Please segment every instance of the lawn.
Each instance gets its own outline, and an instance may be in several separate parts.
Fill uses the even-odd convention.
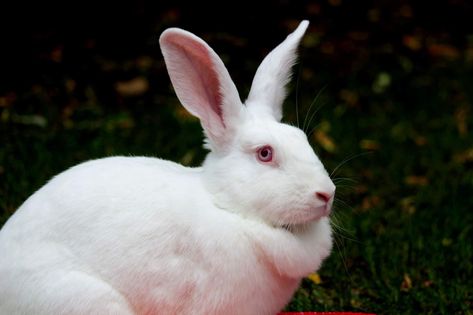
[[[121,7],[106,26],[99,23],[109,8],[98,8],[87,25],[76,25],[77,20],[64,17],[45,22],[39,18],[6,38],[8,58],[1,61],[2,75],[0,92],[0,226],[26,198],[58,172],[85,160],[114,155],[136,155],[157,156],[189,165],[198,165],[205,156],[199,122],[182,109],[173,93],[157,43],[159,33],[169,26],[182,26],[202,37],[222,56],[244,100],[254,71],[263,56],[286,36],[302,16],[313,21],[301,47],[300,62],[296,67],[285,109],[285,121],[305,127],[312,144],[337,185],[337,196],[333,216],[336,246],[318,274],[304,280],[287,310],[359,311],[387,314],[473,314],[473,105],[473,29],[468,19],[473,13],[467,1],[441,2],[430,6],[428,15],[422,5],[383,2],[358,5],[333,0],[299,6],[284,4],[274,7],[274,18],[260,24],[258,18],[266,10],[262,7],[248,13],[246,27],[237,27],[237,18],[220,17],[213,23],[201,21],[206,10],[178,5],[143,9],[143,3],[131,9]]]

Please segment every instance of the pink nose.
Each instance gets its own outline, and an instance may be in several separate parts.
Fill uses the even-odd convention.
[[[328,202],[332,199],[333,195],[332,193],[322,192],[316,192],[315,194],[318,200],[322,201],[326,203],[330,203]]]

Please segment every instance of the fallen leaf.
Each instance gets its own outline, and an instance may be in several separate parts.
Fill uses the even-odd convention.
[[[332,153],[336,151],[336,146],[334,142],[330,136],[328,136],[328,134],[321,130],[317,130],[314,134],[314,137],[317,143],[321,145],[323,149],[324,149],[328,152]]]
[[[342,1],[340,0],[330,0],[328,1],[330,5],[335,6],[340,6]]]
[[[373,83],[372,88],[373,91],[378,94],[383,93],[391,84],[391,76],[389,73],[385,72],[380,72],[377,76]]]
[[[352,298],[350,301],[350,305],[355,308],[361,308],[362,306],[362,304],[360,300],[358,299]]]
[[[369,39],[369,34],[368,32],[356,31],[351,31],[346,35],[349,37],[353,40],[358,41],[365,41]]]
[[[377,150],[380,148],[380,144],[376,140],[364,139],[360,141],[360,147],[361,149],[370,150]]]
[[[321,46],[321,52],[329,55],[334,53],[335,52],[335,48],[333,44],[329,42],[323,42]]]
[[[441,242],[444,247],[449,247],[453,242],[454,241],[450,238],[443,238]]]
[[[147,79],[143,77],[137,77],[127,81],[118,82],[115,84],[115,88],[118,93],[123,96],[136,96],[141,95],[147,91],[148,91],[149,87],[149,83]]]
[[[377,9],[372,9],[368,11],[368,19],[372,22],[379,22],[380,18],[380,11]]]
[[[414,142],[415,142],[417,146],[425,146],[428,142],[427,138],[423,136],[417,136],[414,138]]]
[[[413,16],[413,11],[411,6],[407,4],[405,4],[401,6],[399,12],[400,16],[404,17],[405,18],[412,18]]]
[[[405,35],[403,38],[403,45],[410,49],[414,51],[417,51],[421,49],[422,48],[422,44],[421,40],[418,36],[412,35]]]
[[[316,15],[320,13],[321,12],[321,8],[320,4],[316,3],[311,3],[307,5],[306,10],[309,15]]]
[[[432,44],[428,46],[428,50],[429,54],[435,57],[438,57],[450,59],[456,59],[458,58],[460,54],[457,48],[456,47],[445,44]]]
[[[467,136],[468,134],[468,127],[467,122],[469,115],[469,109],[470,108],[465,105],[464,105],[460,107],[455,111],[455,118],[457,126],[458,131],[461,136]]]
[[[50,55],[50,59],[55,62],[58,63],[60,63],[63,59],[63,47],[61,46],[57,46],[51,51]]]
[[[154,61],[153,58],[152,58],[148,56],[142,56],[138,58],[137,57],[136,63],[138,68],[142,69],[143,70],[147,70],[151,68],[153,64]]]
[[[12,92],[8,93],[6,95],[0,96],[0,107],[11,107],[15,102],[17,98],[16,93]]]
[[[357,93],[346,89],[342,89],[339,94],[341,99],[349,105],[352,106],[356,105],[358,102],[359,97]]]
[[[0,107],[8,107],[9,105],[9,104],[6,97],[0,97]]]
[[[415,201],[415,196],[411,196],[403,198],[402,198],[400,202],[402,210],[407,213],[409,214],[413,214],[416,212]]]
[[[419,176],[411,175],[412,176],[407,176],[405,179],[405,183],[410,186],[427,186],[429,183],[429,181],[427,177],[423,176]]]
[[[465,51],[465,57],[466,61],[470,63],[473,62],[473,47],[469,48]]]
[[[381,198],[377,196],[368,196],[362,199],[361,209],[365,211],[369,210],[381,204]]]
[[[321,279],[318,273],[312,273],[310,274],[306,277],[314,283],[318,285],[322,283]]]
[[[455,154],[453,158],[454,161],[459,164],[463,164],[468,162],[472,162],[473,160],[473,148],[470,148],[462,152]]]
[[[408,274],[404,274],[402,283],[401,284],[401,291],[408,292],[412,287],[412,281],[409,275]]]

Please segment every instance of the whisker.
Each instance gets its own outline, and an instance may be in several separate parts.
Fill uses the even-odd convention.
[[[344,185],[340,184],[336,184],[337,196],[345,196],[347,193],[355,191],[355,185],[349,184]]]
[[[334,208],[336,211],[331,214],[334,216],[336,220],[337,218],[338,220],[337,215],[340,215],[340,212],[337,210],[343,210],[345,209],[352,213],[356,212],[356,210],[350,205],[344,201],[339,198],[335,198],[333,204]]]
[[[350,156],[346,158],[331,172],[329,176],[332,177],[336,172],[338,170],[344,165],[350,161],[354,159],[365,155],[370,154],[373,152],[371,151],[367,152],[364,152]]]
[[[328,102],[325,102],[318,108],[316,110],[313,114],[309,120],[307,124],[307,128],[309,127],[312,122],[312,121],[315,116],[327,103]],[[311,138],[313,133],[314,133],[317,128],[321,125],[321,123],[317,123],[310,131],[306,133],[308,138]]]
[[[337,235],[342,238],[356,243],[361,244],[361,242],[355,238],[353,237],[349,237],[353,235],[353,231],[348,230],[342,227],[335,224],[336,223],[331,222],[332,226],[338,233]]]
[[[317,128],[318,127],[320,126],[320,123],[317,124],[312,128],[310,132],[307,133],[307,137],[310,139],[313,133]]]
[[[303,127],[302,129],[305,133],[306,129],[306,125],[307,119],[309,117],[310,113],[311,110],[313,106],[316,102],[323,91],[328,86],[326,85],[320,89],[311,103],[307,111],[307,114],[305,118],[303,123]],[[307,127],[308,129],[308,126]]]
[[[326,102],[324,102],[314,111],[310,117],[310,118],[307,123],[307,130],[318,112],[328,103]],[[313,128],[312,129],[310,133],[307,134],[309,135],[314,131],[319,124],[318,124]]]
[[[341,246],[337,240],[336,234],[335,237],[333,239],[340,257],[342,261],[344,268],[347,274],[350,281],[351,283],[352,281],[348,268],[346,261],[345,256],[343,253]]]
[[[340,194],[342,188],[343,189],[348,189],[353,190],[354,188],[354,186],[349,184],[344,185],[342,184],[336,183],[334,182],[335,185],[337,189],[337,194]]]
[[[348,177],[335,177],[331,179],[334,181],[343,181],[355,183],[359,182],[355,179]]]
[[[334,201],[334,205],[335,205],[349,209],[352,212],[354,212],[354,208],[346,203],[346,202],[338,198],[335,198]]]
[[[361,242],[356,238],[355,233],[357,231],[342,226],[342,222],[347,221],[340,218],[344,216],[344,212],[337,211],[333,211],[331,215],[330,223],[333,229],[334,235],[333,240],[337,251],[349,280],[351,282],[353,281],[349,271],[347,260],[346,248],[343,246],[344,242],[349,241],[361,244]],[[333,206],[335,210],[340,209],[340,210],[349,209],[353,213],[353,207],[349,205],[344,201],[339,198],[335,198],[334,201]],[[350,183],[356,181],[349,178],[341,177],[333,178],[334,182],[346,182]],[[337,189],[338,188],[344,185],[337,185]]]
[[[358,181],[354,179],[346,177],[335,177],[337,178],[332,178],[332,180],[334,183],[339,182],[345,182],[345,181],[353,183],[358,183]]]

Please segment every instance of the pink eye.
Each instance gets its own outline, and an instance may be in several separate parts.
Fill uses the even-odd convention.
[[[267,145],[258,149],[257,154],[258,158],[261,162],[265,162],[265,163],[273,161],[272,160],[273,154],[273,150],[271,146]]]

